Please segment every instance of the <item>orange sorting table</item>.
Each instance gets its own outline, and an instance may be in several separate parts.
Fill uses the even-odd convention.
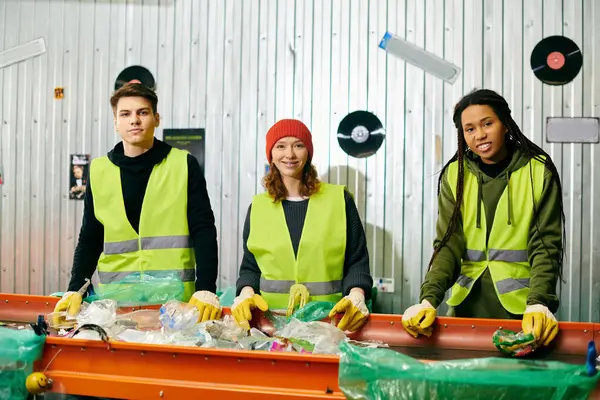
[[[220,398],[229,399],[331,399],[344,398],[338,386],[338,357],[330,356],[169,346],[113,342],[110,347],[101,342],[49,336],[46,341],[43,357],[36,367],[54,381],[51,391],[63,393],[114,398],[143,399]],[[360,332],[351,337],[357,340],[379,340],[404,353],[423,360],[438,360],[494,356],[499,354],[492,344],[491,334],[500,327],[516,331],[520,330],[520,321],[444,318],[437,318],[436,333],[430,338],[414,339],[402,330],[400,315],[374,314]],[[539,353],[539,357],[561,361],[584,364],[588,341],[593,340],[600,346],[600,325],[589,323],[561,323],[559,336],[547,351]],[[38,315],[51,313],[58,299],[52,297],[0,294],[0,321],[35,322]],[[596,389],[593,398],[600,398],[600,390]]]

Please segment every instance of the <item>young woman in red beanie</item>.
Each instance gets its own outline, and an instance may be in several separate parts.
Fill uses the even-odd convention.
[[[373,282],[370,274],[369,259],[364,230],[355,204],[352,197],[344,186],[319,182],[317,171],[311,163],[313,152],[312,136],[309,130],[300,120],[284,119],[273,125],[266,135],[266,154],[271,169],[263,182],[267,192],[255,196],[248,210],[243,233],[244,254],[237,282],[237,296],[232,307],[232,314],[239,325],[248,329],[253,309],[286,309],[289,317],[297,305],[301,307],[309,301],[328,301],[336,303],[330,314],[331,319],[338,313],[344,314],[337,326],[342,330],[357,331],[370,315],[364,301],[369,299]]]

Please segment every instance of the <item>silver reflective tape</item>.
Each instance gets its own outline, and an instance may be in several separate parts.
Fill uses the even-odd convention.
[[[141,239],[141,250],[162,249],[191,248],[190,237],[186,235],[184,236],[165,236],[149,237],[145,237]]]
[[[322,282],[307,282],[302,285],[306,286],[311,296],[318,296],[329,295],[338,293],[342,292],[342,280],[334,280],[336,281]]]
[[[138,251],[139,247],[138,240],[134,239],[130,240],[118,242],[104,242],[104,247],[103,251],[105,255],[109,255],[129,253]]]
[[[496,282],[497,291],[500,295],[509,293],[511,292],[529,287],[529,279],[525,278],[517,279],[509,278]]]
[[[260,282],[260,290],[266,292],[284,294],[289,294],[290,289],[296,282],[292,280],[267,280],[261,277]]]
[[[322,282],[307,282],[299,283],[305,286],[311,296],[318,296],[334,294],[342,292],[342,280],[334,280],[336,281]],[[289,294],[291,288],[296,282],[292,280],[267,280],[261,277],[260,284],[260,290],[266,292],[282,294]]]
[[[460,275],[457,280],[456,283],[461,286],[468,289],[472,284],[473,283],[473,279],[465,275]]]
[[[528,250],[509,250],[489,249],[489,257],[490,261],[518,262],[528,262]]]
[[[464,255],[463,256],[463,260],[466,261],[476,262],[485,261],[486,259],[486,255],[484,251],[474,250],[467,249]]]

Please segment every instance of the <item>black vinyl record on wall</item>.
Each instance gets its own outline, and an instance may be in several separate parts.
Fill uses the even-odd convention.
[[[544,83],[550,85],[564,85],[572,81],[578,74],[582,67],[583,59],[581,51],[575,42],[565,36],[548,36],[539,42],[532,51],[530,61],[532,70],[537,78]]]
[[[338,143],[343,151],[350,156],[357,158],[366,158],[376,153],[381,146],[385,138],[385,130],[380,120],[373,114],[367,111],[354,111],[343,118],[338,127],[337,135]]]

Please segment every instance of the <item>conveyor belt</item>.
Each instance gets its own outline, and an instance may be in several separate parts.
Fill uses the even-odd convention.
[[[113,342],[110,348],[103,342],[47,337],[43,358],[36,366],[54,380],[53,391],[64,393],[115,398],[148,399],[215,398],[238,399],[331,399],[344,398],[338,386],[339,357],[299,354],[198,348]],[[366,327],[350,337],[356,340],[378,340],[389,344],[392,348],[419,359],[433,361],[463,358],[499,356],[491,341],[492,333],[501,326],[514,331],[520,331],[520,321],[479,320],[454,318],[437,318],[435,332],[431,338],[412,339],[401,327],[401,315],[371,315]],[[547,359],[584,364],[588,341],[593,340],[600,349],[600,325],[588,323],[560,323],[560,332],[550,350],[537,356]],[[48,297],[0,294],[0,320],[31,322],[36,320],[38,315],[51,313],[58,299]]]

